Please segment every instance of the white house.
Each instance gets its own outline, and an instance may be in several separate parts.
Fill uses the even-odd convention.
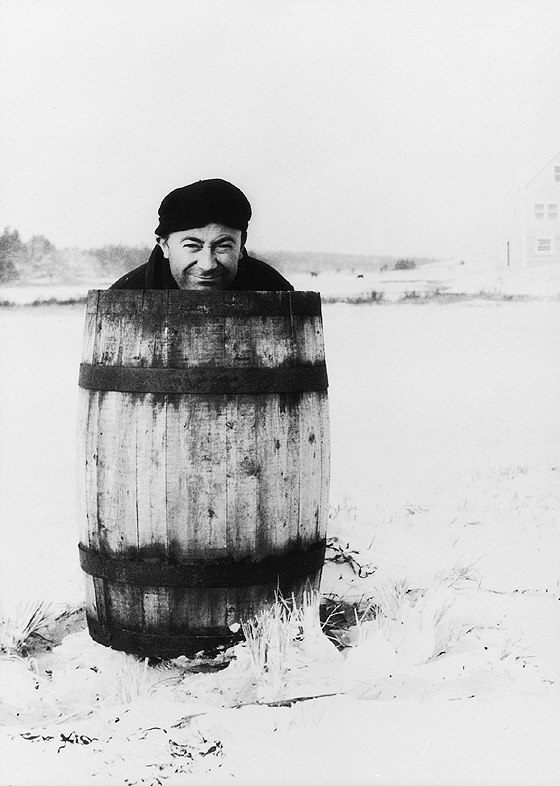
[[[525,213],[523,247],[526,267],[530,267],[553,261],[560,263],[560,152],[525,186]]]

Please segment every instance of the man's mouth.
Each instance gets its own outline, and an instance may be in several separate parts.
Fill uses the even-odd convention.
[[[220,280],[223,276],[222,272],[218,270],[213,272],[203,273],[197,273],[193,271],[187,270],[183,272],[183,277],[190,278],[194,279],[201,282],[210,282]]]
[[[224,271],[219,270],[214,270],[210,272],[195,272],[191,268],[183,271],[180,287],[184,289],[199,288],[220,288],[225,280]]]

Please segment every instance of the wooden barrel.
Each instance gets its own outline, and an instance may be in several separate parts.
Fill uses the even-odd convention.
[[[92,290],[88,295],[80,387],[78,445],[79,555],[86,582],[86,612],[90,634],[97,642],[143,656],[176,657],[231,644],[241,635],[233,630],[273,601],[278,590],[283,597],[300,599],[306,588],[318,589],[325,551],[329,474],[328,400],[320,296],[313,292],[235,292]]]

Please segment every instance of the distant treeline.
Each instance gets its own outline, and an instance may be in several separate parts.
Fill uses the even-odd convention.
[[[22,241],[18,231],[5,228],[0,236],[0,284],[40,282],[49,283],[76,283],[84,280],[117,278],[147,261],[151,247],[133,247],[121,245],[106,245],[101,248],[82,250],[74,248],[57,249],[54,244],[42,235],[36,235],[26,242]],[[425,258],[400,259],[388,256],[347,255],[322,252],[293,252],[289,251],[267,252],[250,251],[285,274],[296,273],[318,274],[324,271],[354,272],[359,275],[370,272],[394,269],[408,269],[433,260]]]
[[[101,248],[83,250],[74,248],[57,249],[54,244],[42,235],[35,235],[28,242],[23,242],[18,231],[5,228],[0,238],[0,283],[26,283],[30,282],[61,283],[73,283],[90,279],[118,277],[146,261],[151,251],[148,247],[130,247],[122,245],[107,245]]]

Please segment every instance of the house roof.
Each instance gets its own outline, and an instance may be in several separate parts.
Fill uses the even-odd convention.
[[[551,165],[558,159],[560,162],[560,152],[558,152],[527,182],[525,188],[526,188],[535,180]]]

